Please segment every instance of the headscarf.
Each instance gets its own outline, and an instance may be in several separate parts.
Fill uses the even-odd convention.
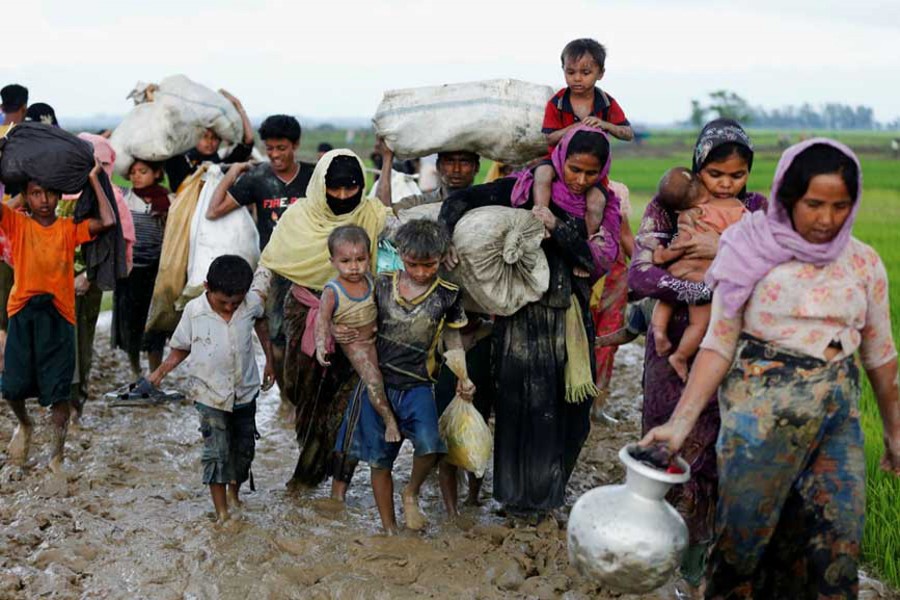
[[[352,157],[346,156],[339,156],[334,159],[325,176],[326,194],[326,202],[330,210],[336,215],[342,215],[350,213],[360,204],[365,183],[363,172],[358,161]],[[347,198],[338,198],[327,194],[327,188],[350,188],[358,186],[358,191],[354,196]]]
[[[602,130],[584,125],[577,125],[569,130],[554,149],[551,155],[551,162],[556,173],[556,177],[551,187],[551,197],[553,202],[568,213],[579,218],[584,218],[586,210],[586,195],[573,193],[566,185],[564,178],[564,166],[568,153],[568,148],[571,141],[576,134],[582,131],[601,134],[605,138],[609,138]],[[511,195],[511,206],[519,207],[528,201],[534,182],[534,176],[533,169],[527,169],[512,175],[517,179]],[[599,181],[604,180],[609,173],[611,162],[611,151],[601,170]]]
[[[132,216],[119,186],[112,185],[117,207],[118,218],[126,246],[126,262],[130,271],[133,261],[133,247],[136,237]],[[108,139],[99,135],[84,132],[77,135],[79,138],[88,142],[93,146],[95,158],[101,163],[108,177],[112,180],[116,154]]]
[[[352,212],[342,215],[336,215],[327,207],[325,178],[335,157],[348,156],[356,160],[362,173],[363,165],[356,153],[346,149],[328,151],[317,164],[307,188],[307,198],[299,200],[288,208],[279,220],[270,240],[263,252],[260,261],[261,265],[287,278],[297,285],[320,291],[329,280],[336,276],[336,271],[331,264],[326,239],[336,227],[344,225],[357,225],[365,229],[372,241],[371,251],[373,268],[376,262],[377,242],[390,210],[376,198],[364,198]]]
[[[745,216],[740,222],[726,229],[720,239],[717,255],[706,275],[706,283],[714,288],[724,305],[725,317],[735,317],[748,299],[757,283],[778,265],[795,260],[821,267],[834,261],[843,252],[850,240],[853,224],[861,203],[862,191],[862,172],[857,157],[847,146],[828,138],[812,138],[788,148],[779,161],[774,178],[770,202],[765,213],[758,211]],[[798,155],[812,146],[822,144],[835,148],[856,163],[859,181],[858,189],[850,214],[836,237],[828,243],[814,244],[803,239],[793,226],[791,216],[777,196],[785,174]]]

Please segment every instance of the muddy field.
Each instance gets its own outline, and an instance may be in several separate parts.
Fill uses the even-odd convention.
[[[423,489],[422,505],[431,522],[424,534],[405,533],[395,538],[382,537],[364,466],[357,471],[345,508],[329,501],[327,483],[314,490],[290,492],[284,487],[296,460],[295,438],[274,390],[260,396],[257,425],[262,435],[253,468],[257,491],[244,493],[244,506],[226,526],[216,526],[207,489],[200,482],[199,455],[201,446],[195,409],[188,402],[158,407],[110,407],[100,395],[129,380],[125,355],[108,351],[108,336],[100,331],[91,389],[94,396],[80,425],[71,427],[67,448],[67,478],[58,478],[47,471],[48,447],[46,416],[35,404],[31,406],[38,423],[29,463],[23,474],[4,465],[0,485],[0,599],[53,598],[244,599],[457,598],[612,598],[578,576],[567,564],[563,515],[535,526],[509,521],[496,514],[497,505],[490,500],[490,472],[480,508],[465,508],[460,519],[445,518],[435,477]],[[615,455],[621,446],[637,437],[641,348],[635,344],[620,349],[608,413],[619,423],[595,426],[570,486],[570,502],[592,486],[621,481],[623,474]],[[14,427],[14,417],[5,405],[0,411],[0,447],[4,452]],[[411,454],[406,446],[396,469],[399,484],[408,476]],[[184,368],[172,373],[165,385],[176,388],[184,384]],[[674,598],[671,586],[646,598]]]

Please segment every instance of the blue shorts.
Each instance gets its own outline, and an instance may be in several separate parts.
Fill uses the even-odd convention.
[[[373,468],[391,470],[403,442],[388,443],[385,439],[385,427],[383,421],[372,406],[365,386],[359,384],[353,392],[337,437],[335,452],[348,454],[367,463]],[[385,390],[403,439],[408,439],[413,443],[415,456],[447,453],[447,448],[438,431],[438,417],[432,385],[421,385],[405,390],[386,387]]]

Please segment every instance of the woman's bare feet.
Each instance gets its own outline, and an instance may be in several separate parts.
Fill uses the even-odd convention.
[[[426,517],[421,511],[418,505],[418,496],[405,488],[402,493],[402,498],[404,510],[404,516],[407,528],[415,531],[419,531],[425,528],[427,521]]]

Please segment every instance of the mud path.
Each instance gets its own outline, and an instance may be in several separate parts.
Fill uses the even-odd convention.
[[[244,507],[226,528],[215,526],[208,491],[200,482],[199,456],[201,447],[196,411],[189,403],[139,408],[110,407],[100,395],[130,379],[125,355],[108,351],[108,328],[100,328],[91,389],[93,397],[79,426],[71,428],[67,448],[68,480],[57,479],[45,468],[48,458],[47,413],[30,404],[37,426],[30,459],[23,477],[16,480],[8,467],[0,471],[0,592],[1,599],[52,598],[244,599],[415,598],[610,598],[567,566],[564,526],[548,520],[536,526],[512,523],[496,515],[496,505],[487,499],[480,508],[465,508],[461,518],[451,523],[444,515],[435,477],[423,489],[422,505],[431,522],[425,534],[382,537],[365,466],[357,470],[345,509],[329,502],[327,482],[315,490],[288,492],[284,485],[292,471],[297,454],[293,430],[280,413],[277,392],[260,395],[257,425],[262,435],[253,467],[257,492],[244,491]],[[608,413],[619,420],[617,425],[595,426],[570,485],[570,502],[595,485],[620,481],[623,474],[615,455],[620,447],[638,436],[641,346],[632,345],[620,349]],[[14,418],[5,403],[0,412],[0,464],[14,427]],[[397,465],[397,490],[408,475],[412,452],[406,446]],[[186,379],[182,368],[168,378],[166,387],[180,388]],[[673,598],[671,586],[646,598]],[[482,497],[490,498],[490,471]]]

